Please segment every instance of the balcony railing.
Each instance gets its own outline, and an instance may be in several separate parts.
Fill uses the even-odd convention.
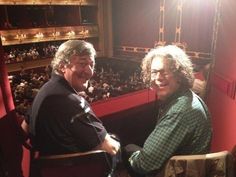
[[[54,41],[72,39],[83,39],[97,37],[99,36],[98,27],[97,25],[91,25],[89,26],[75,26],[59,27],[39,28],[24,29],[10,30],[4,30],[0,31],[1,38],[3,46],[32,43],[39,42]]]

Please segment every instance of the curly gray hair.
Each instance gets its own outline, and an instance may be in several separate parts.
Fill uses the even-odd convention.
[[[81,56],[88,55],[93,58],[95,57],[96,53],[96,52],[92,44],[88,42],[81,40],[68,40],[60,45],[56,53],[54,58],[51,63],[51,64],[53,71],[57,73],[60,72],[60,69],[62,65],[66,65],[70,63],[70,60],[71,56],[76,55]]]
[[[181,83],[180,84],[185,87],[187,88],[191,88],[193,84],[194,79],[192,62],[191,61],[185,52],[180,48],[174,45],[170,45],[166,46],[163,46],[152,49],[144,58],[141,65],[142,70],[142,74],[144,82],[149,84],[151,80],[151,65],[154,58],[158,57],[165,58],[169,60],[169,68],[172,73],[179,79]]]

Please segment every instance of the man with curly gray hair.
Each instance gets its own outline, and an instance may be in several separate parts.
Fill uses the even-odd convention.
[[[212,131],[208,109],[202,99],[193,92],[191,90],[194,78],[192,65],[191,61],[184,51],[176,46],[172,45],[164,46],[153,49],[145,56],[141,65],[144,81],[147,82],[156,93],[158,100],[159,106],[156,126],[146,140],[142,148],[132,144],[125,147],[124,155],[127,160],[128,169],[130,170],[131,174],[135,174],[135,176],[144,175],[161,170],[164,165],[171,156],[176,155],[199,154],[208,153],[210,149]]]
[[[95,149],[105,150],[112,155],[115,155],[118,151],[120,146],[119,142],[114,139],[109,135],[99,119],[95,115],[87,101],[77,93],[86,89],[89,81],[93,74],[95,65],[95,58],[96,52],[92,44],[88,42],[80,40],[70,40],[61,44],[51,63],[52,69],[53,70],[51,79],[41,88],[33,102],[31,114],[29,122],[30,128],[30,132],[33,138],[33,145],[41,154],[46,155],[61,154],[87,151]]]

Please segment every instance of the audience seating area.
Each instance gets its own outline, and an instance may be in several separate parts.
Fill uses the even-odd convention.
[[[29,44],[25,44],[13,46],[6,46],[4,47],[5,63],[7,64],[11,64],[15,63],[24,62],[35,60],[50,58],[54,57],[54,55],[59,46],[63,41],[59,41],[55,42],[48,42]]]
[[[127,61],[118,60],[102,58],[97,58],[95,67],[95,73],[92,79],[90,80],[88,89],[80,93],[89,103],[101,100],[106,100],[109,98],[119,96],[128,93],[143,89],[146,87],[142,80],[140,76],[139,65],[138,63],[132,62],[127,65]],[[14,102],[16,107],[17,112],[21,115],[25,116],[27,110],[30,106],[35,96],[44,83],[48,81],[51,73],[51,69],[48,65],[47,67],[42,67],[29,70],[25,70],[23,69],[19,72],[9,73],[9,77],[11,85],[11,89],[13,93]]]

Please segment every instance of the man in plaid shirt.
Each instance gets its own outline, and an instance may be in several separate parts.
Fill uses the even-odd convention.
[[[142,69],[144,81],[150,83],[151,87],[156,90],[159,102],[159,111],[157,123],[154,129],[146,140],[142,148],[134,145],[127,145],[125,148],[125,153],[128,160],[127,164],[132,174],[139,176],[149,174],[160,170],[169,158],[174,155],[200,154],[209,153],[212,135],[212,131],[209,112],[205,104],[201,99],[201,98],[191,91],[194,78],[192,64],[190,60],[184,51],[176,46],[170,45],[169,46],[159,47],[152,50],[144,57],[142,64]]]

